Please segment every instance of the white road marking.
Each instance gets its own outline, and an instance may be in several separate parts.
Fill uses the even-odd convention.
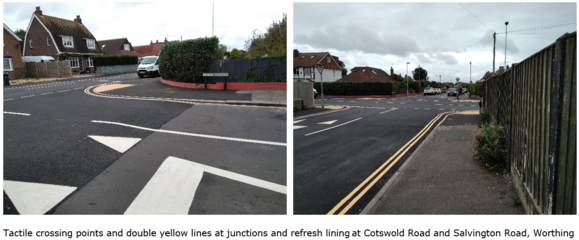
[[[417,110],[420,108],[415,108]]]
[[[434,104],[437,105],[443,105],[441,104]]]
[[[388,102],[388,104],[393,104],[393,102]]]
[[[475,105],[469,105],[472,106],[477,106]]]
[[[443,109],[438,109],[441,110],[445,110]]]
[[[311,135],[325,131],[338,127],[351,123],[358,120],[363,119],[361,118],[357,118],[359,119],[355,119],[351,121],[341,124],[331,127],[324,129],[314,132],[306,134],[305,136],[307,136]]]
[[[294,130],[307,127],[308,126],[300,126],[294,125],[293,128]]]
[[[406,104],[403,102],[401,103],[399,104]]]
[[[4,111],[4,114],[9,114],[18,115],[29,116],[32,114],[24,113],[10,112],[8,112]]]
[[[306,120],[304,119],[299,120],[293,121],[293,124],[295,124]]]
[[[378,113],[381,114],[392,111],[396,110],[398,109],[392,109],[382,112]]]
[[[14,99],[12,98],[8,99],[4,99],[4,101],[9,101]]]
[[[77,189],[74,187],[38,183],[33,183],[14,181],[4,180],[4,190],[20,214],[36,214],[40,215],[45,213],[54,207],[71,193]]]
[[[89,135],[89,137],[121,153],[125,152],[140,141],[141,141],[141,138],[135,138],[119,137],[101,136]]]
[[[333,120],[331,121],[321,122],[317,124],[321,124],[330,125],[337,121],[338,120]]]
[[[174,134],[181,135],[197,137],[216,139],[242,142],[262,144],[270,145],[283,146],[287,146],[287,144],[285,143],[274,142],[257,140],[237,138],[229,137],[225,137],[212,135],[202,134],[190,133],[175,131],[159,129],[155,129],[142,127],[133,125],[115,122],[103,121],[97,120],[93,120],[90,122],[109,124],[122,126],[134,128],[144,130],[155,132]]]
[[[432,100],[435,102],[439,102],[439,100]]]
[[[460,106],[465,106],[463,105],[457,105]]]

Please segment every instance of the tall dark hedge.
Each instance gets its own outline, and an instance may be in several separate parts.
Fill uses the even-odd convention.
[[[392,82],[324,82],[324,95],[390,95],[392,92]],[[321,82],[314,82],[314,88],[321,94]]]
[[[133,55],[94,55],[90,57],[94,58],[93,59],[93,62],[95,66],[103,66],[122,65],[129,65],[138,64],[138,57]]]
[[[218,58],[219,41],[217,37],[210,37],[208,38],[201,38],[179,42],[170,42],[164,45],[159,55],[159,70],[163,79],[181,82],[200,82],[202,79],[202,74],[210,71],[210,65],[213,60]]]

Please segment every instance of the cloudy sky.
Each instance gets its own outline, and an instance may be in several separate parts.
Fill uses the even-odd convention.
[[[40,6],[45,15],[72,20],[79,14],[83,22],[98,40],[104,40],[120,38],[127,38],[133,46],[146,45],[155,40],[163,41],[166,36],[168,40],[189,39],[212,36],[212,2],[169,1],[144,3],[98,2],[90,1],[85,3],[18,2],[8,3],[3,3],[3,22],[14,31],[27,28],[36,6]],[[265,28],[275,20],[281,20],[284,14],[291,10],[291,3],[275,4],[268,5],[268,11],[262,11],[254,6],[239,1],[231,2],[216,1],[214,7],[214,34],[226,45],[231,48],[243,49],[245,42],[255,29],[265,33]]]
[[[469,64],[472,60],[472,78],[473,82],[481,78],[486,71],[492,71],[493,48],[493,32],[497,32],[495,67],[503,66],[505,59],[505,22],[509,21],[507,36],[507,65],[521,61],[552,43],[564,33],[576,31],[577,3],[466,3],[294,3],[294,17],[293,48],[303,52],[328,52],[339,57],[345,64],[348,70],[357,66],[367,66],[381,68],[390,74],[390,67],[394,68],[394,73],[406,74],[406,62],[411,62],[408,66],[408,74],[419,65],[427,70],[431,81],[442,78],[442,82],[447,82],[459,77],[463,83],[470,80]]]

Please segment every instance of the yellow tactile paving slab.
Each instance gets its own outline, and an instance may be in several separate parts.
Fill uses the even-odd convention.
[[[135,86],[134,84],[109,84],[111,85],[106,85],[97,87],[93,90],[94,92],[99,93],[107,91],[119,89],[128,87]]]

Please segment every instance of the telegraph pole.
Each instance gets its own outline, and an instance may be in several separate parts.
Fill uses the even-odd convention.
[[[470,63],[470,82],[472,85],[472,60]]]
[[[506,71],[506,66],[507,68],[506,64],[507,48],[507,25],[509,24],[508,20],[506,23],[505,21],[505,56],[504,67],[504,71]]]
[[[495,71],[495,58],[496,42],[496,32],[494,32],[493,35],[493,39],[494,43],[493,48],[493,70],[492,74],[494,77]]]

